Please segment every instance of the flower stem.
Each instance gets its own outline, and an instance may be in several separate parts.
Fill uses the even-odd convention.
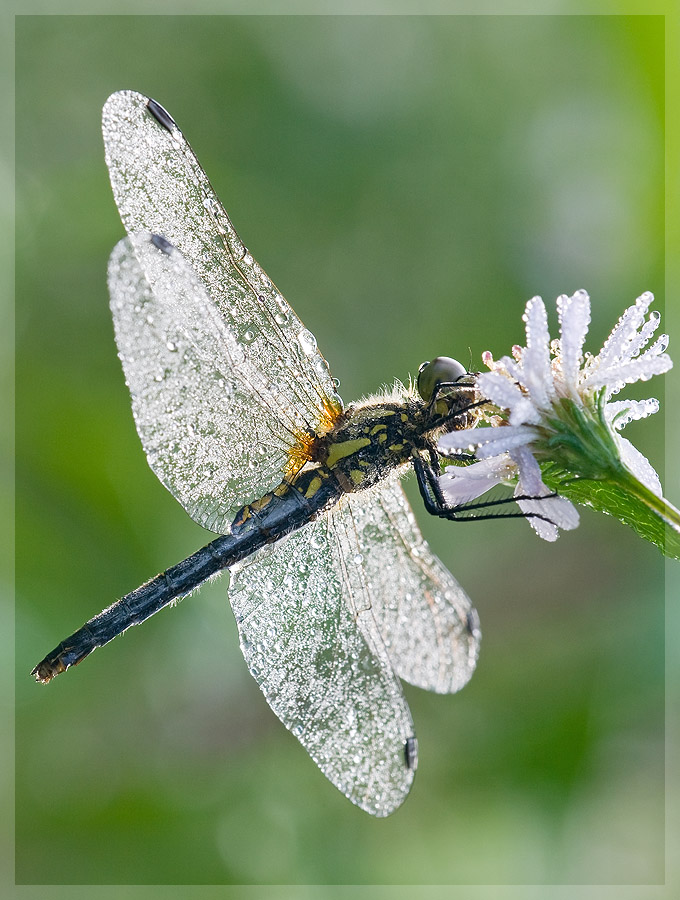
[[[664,498],[657,495],[624,469],[620,469],[616,474],[615,480],[626,490],[636,497],[677,532],[680,532],[680,511]]]

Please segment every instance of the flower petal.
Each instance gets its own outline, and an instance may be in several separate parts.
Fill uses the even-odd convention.
[[[540,538],[549,541],[555,541],[559,535],[558,529],[571,530],[579,525],[579,514],[571,502],[562,497],[548,496],[551,492],[542,481],[540,467],[531,453],[526,447],[511,454],[511,456],[518,465],[520,473],[514,496],[531,496],[531,500],[518,500],[518,505],[524,514],[529,514],[528,521]]]
[[[551,492],[542,481],[540,467],[527,447],[510,453],[517,465],[520,473],[514,496],[529,496],[536,499],[518,500],[518,505],[524,514],[529,514],[528,521],[540,538],[549,541],[555,541],[559,535],[558,529],[570,530],[578,526],[579,514],[571,502],[562,497],[548,496]]]
[[[473,451],[478,446],[480,429],[473,427],[472,428],[462,429],[444,434],[438,441],[438,449],[443,455],[447,455],[449,451]]]
[[[501,455],[463,467],[452,466],[440,476],[439,483],[448,502],[455,506],[459,506],[477,498],[501,482],[514,476],[517,470],[513,462],[506,453]]]
[[[573,399],[578,400],[578,384],[583,346],[590,322],[590,298],[586,291],[580,290],[571,297],[564,295],[557,298],[557,306],[560,323],[560,358],[562,375],[566,391]]]
[[[501,426],[503,427],[479,429],[480,433],[485,435],[485,440],[479,443],[476,455],[478,459],[488,458],[505,451],[513,451],[518,448],[522,448],[532,443],[536,438],[535,430],[529,426]]]
[[[658,374],[662,374],[672,368],[672,361],[667,354],[649,357],[646,354],[638,358],[599,368],[588,375],[582,384],[582,388],[594,389],[605,386],[607,387],[607,397],[617,392],[626,384],[631,384],[640,380],[645,381]]]
[[[598,366],[604,366],[629,358],[628,349],[633,339],[643,322],[649,307],[654,298],[652,292],[645,292],[637,298],[635,304],[629,307],[620,318],[604,344],[600,352],[594,361]]]
[[[608,424],[616,430],[620,430],[631,421],[644,418],[659,411],[659,402],[655,397],[642,400],[634,400],[616,401],[605,404],[605,413]]]
[[[489,448],[483,455],[484,458],[498,455],[511,447],[521,446],[532,442],[536,436],[534,430],[527,426],[502,426],[465,429],[448,433],[442,436],[438,443],[438,448],[445,453],[451,450],[466,450],[477,447],[478,458],[482,458],[482,450]]]
[[[657,311],[652,311],[648,320],[644,322],[638,333],[631,342],[629,349],[630,358],[637,356],[640,352],[647,344],[659,326],[661,317]]]
[[[628,470],[643,484],[659,497],[662,497],[662,487],[658,475],[647,458],[626,439],[615,433],[621,460]]]
[[[477,379],[477,386],[480,392],[499,408],[511,410],[510,420],[513,425],[519,425],[529,422],[533,424],[538,424],[541,418],[530,399],[523,393],[517,384],[497,372],[482,373]]]
[[[540,468],[536,460],[531,451],[527,446],[513,450],[510,454],[512,459],[517,465],[519,469],[519,478],[518,489],[521,483],[521,489],[515,492],[540,497],[550,492],[542,480]]]
[[[550,359],[550,338],[547,323],[547,316],[544,304],[541,298],[537,296],[527,302],[524,318],[526,329],[527,346],[522,355],[522,373],[521,382],[527,389],[531,398],[535,405],[541,408],[546,408],[554,395]]]
[[[580,520],[578,511],[570,501],[565,498],[552,496],[530,501],[518,501],[518,505],[525,514],[533,514],[527,520],[538,536],[547,541],[555,541],[559,536],[559,529],[566,530],[574,530],[578,525]],[[543,518],[537,518],[542,515],[551,521],[547,521]]]

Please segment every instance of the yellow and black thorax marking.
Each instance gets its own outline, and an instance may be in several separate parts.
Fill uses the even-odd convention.
[[[345,420],[320,440],[316,452],[316,460],[334,476],[344,492],[353,492],[365,489],[377,483],[392,471],[408,462],[418,441],[419,424],[416,409],[419,404],[385,402],[360,406],[350,409]]]
[[[327,507],[338,501],[343,494],[356,492],[373,486],[393,471],[409,462],[415,448],[422,444],[422,404],[407,401],[400,403],[375,403],[348,408],[330,431],[321,435],[313,435],[304,443],[305,453],[296,450],[297,471],[290,471],[277,488],[239,510],[232,525],[232,533],[238,533],[253,528],[279,533],[285,530],[286,515],[308,515],[310,520]]]

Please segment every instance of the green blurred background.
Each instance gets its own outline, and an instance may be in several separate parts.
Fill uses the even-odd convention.
[[[652,884],[664,880],[664,657],[663,564],[659,553],[614,521],[584,510],[580,528],[548,546],[521,521],[458,525],[429,521],[408,484],[422,531],[479,607],[484,638],[478,672],[460,696],[440,697],[406,687],[420,739],[420,767],[411,796],[393,817],[378,822],[351,806],[325,779],[269,709],[244,666],[226,596],[227,576],[131,632],[46,688],[34,684],[27,673],[48,650],[91,615],[209,540],[150,473],[137,438],[113,341],[105,280],[107,254],[123,233],[108,185],[100,134],[100,109],[109,92],[128,87],[150,94],[167,107],[187,136],[247,245],[316,336],[347,401],[416,371],[420,362],[441,353],[475,361],[486,348],[499,355],[524,338],[521,317],[526,299],[587,288],[594,302],[589,348],[595,352],[624,307],[648,288],[663,302],[663,19],[659,17],[59,17],[17,19],[17,334],[18,338],[17,867],[18,883],[147,884]],[[661,416],[625,431],[659,468],[664,460]],[[662,396],[660,381],[631,390],[631,396]]]

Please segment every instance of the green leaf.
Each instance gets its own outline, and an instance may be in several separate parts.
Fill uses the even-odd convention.
[[[569,500],[612,516],[631,528],[642,537],[656,545],[667,556],[676,559],[680,558],[680,514],[671,504],[655,495],[625,470],[617,474],[616,480],[595,480],[576,478],[551,463],[541,465],[544,483]]]

